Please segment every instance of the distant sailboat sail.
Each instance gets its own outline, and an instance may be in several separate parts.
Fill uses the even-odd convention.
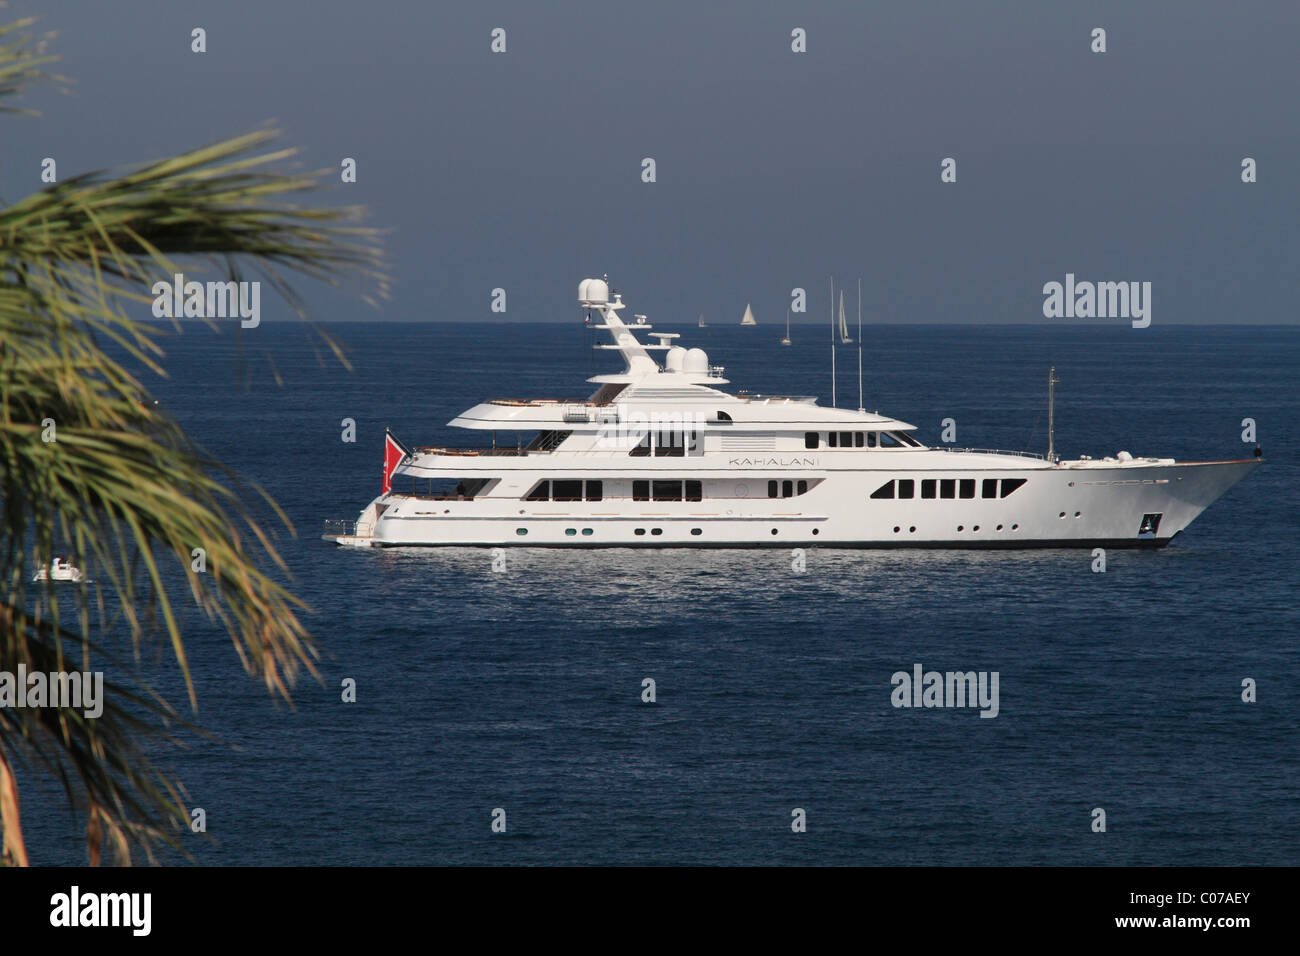
[[[698,324],[698,328],[707,328],[702,312],[699,317]]]
[[[784,346],[788,346],[791,345],[790,330],[790,311],[787,307],[787,327],[785,336],[781,339],[780,344]]]
[[[745,312],[740,324],[743,326],[756,326],[757,324],[751,309],[750,304],[747,303]]]
[[[840,339],[842,344],[850,344],[854,340],[849,336],[845,313],[843,292],[841,289],[839,305],[839,331]]]

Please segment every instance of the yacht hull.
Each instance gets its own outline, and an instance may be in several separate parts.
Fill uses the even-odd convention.
[[[1262,459],[1141,465],[1138,461],[1109,468],[1098,462],[1030,465],[998,455],[980,455],[972,468],[886,468],[808,471],[808,479],[820,479],[807,494],[789,498],[711,496],[702,501],[603,501],[533,502],[510,498],[447,499],[390,493],[372,501],[349,534],[324,535],[327,540],[352,547],[703,547],[710,548],[815,546],[872,549],[921,548],[998,549],[1059,548],[1159,548],[1168,544],[1211,504],[1261,463]],[[1025,484],[1005,498],[920,498],[923,479],[979,482],[993,474],[1024,476]],[[890,480],[913,480],[915,497],[878,499],[871,495]],[[736,490],[765,488],[770,475],[756,474],[711,479],[735,483]],[[713,472],[702,459],[691,473],[708,482]]]

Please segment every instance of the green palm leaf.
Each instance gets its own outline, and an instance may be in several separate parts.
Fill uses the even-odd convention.
[[[204,266],[238,281],[250,266],[302,312],[283,274],[291,273],[333,283],[346,274],[385,293],[386,280],[374,230],[360,226],[358,209],[309,207],[288,199],[319,189],[319,176],[282,172],[293,150],[260,151],[275,135],[264,129],[126,171],[74,176],[0,210],[0,628],[0,671],[104,670],[121,678],[106,682],[104,713],[94,720],[70,709],[0,708],[0,860],[25,863],[14,766],[54,774],[86,821],[89,856],[129,863],[137,853],[152,861],[161,842],[180,847],[188,816],[181,786],[146,759],[144,742],[196,727],[137,676],[143,647],[161,640],[184,677],[191,712],[199,708],[180,623],[180,607],[190,601],[228,634],[245,670],[286,701],[299,671],[315,675],[316,649],[300,617],[304,608],[283,583],[289,570],[245,501],[257,495],[289,522],[269,498],[205,456],[153,401],[139,378],[104,350],[111,343],[148,374],[166,375],[157,330],[128,316],[153,300],[152,283]],[[52,58],[21,32],[30,20],[0,27],[0,100],[20,91]],[[34,563],[59,550],[92,573],[92,584],[59,593],[55,581],[30,584]],[[190,571],[191,551],[206,550],[207,573]],[[51,420],[57,440],[42,440]]]

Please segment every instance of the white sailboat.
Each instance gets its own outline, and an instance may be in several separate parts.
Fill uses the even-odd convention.
[[[841,344],[851,344],[853,340],[849,335],[844,306],[844,299],[843,292],[841,289],[839,305],[839,332]]]
[[[787,307],[787,324],[785,336],[781,339],[780,344],[783,346],[787,346],[791,345],[790,330],[790,311]]]
[[[707,328],[702,312],[699,317],[698,324],[698,328]]]
[[[750,304],[747,303],[746,309],[740,324],[743,326],[757,326]]]

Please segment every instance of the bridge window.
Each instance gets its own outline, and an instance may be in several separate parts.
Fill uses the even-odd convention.
[[[975,479],[961,479],[960,486],[960,497],[963,499],[973,499],[975,496]]]
[[[867,447],[873,448],[878,447],[878,436],[876,432],[868,432],[866,436],[867,440]]]
[[[865,435],[861,432],[854,432],[854,447],[864,447],[865,443]]]
[[[981,497],[987,499],[996,498],[998,490],[998,479],[991,478],[987,478],[982,481]]]
[[[880,447],[888,448],[893,447],[902,447],[903,443],[898,439],[894,433],[882,432],[878,434]]]
[[[1026,483],[1026,479],[1020,478],[1014,478],[1010,479],[1002,479],[1001,490],[1001,497],[1005,498]]]
[[[895,486],[895,480],[890,480],[871,494],[871,499],[890,499],[894,498]]]
[[[539,482],[528,494],[524,499],[530,501],[547,501],[550,497],[550,480],[544,480]]]
[[[655,457],[684,457],[689,443],[691,448],[695,448],[695,433],[691,431],[672,429],[659,431],[654,450]]]
[[[848,432],[840,432],[839,435],[840,447],[853,447],[852,433]]]
[[[913,479],[900,479],[898,482],[898,498],[910,499],[914,497],[914,491],[915,483]]]

